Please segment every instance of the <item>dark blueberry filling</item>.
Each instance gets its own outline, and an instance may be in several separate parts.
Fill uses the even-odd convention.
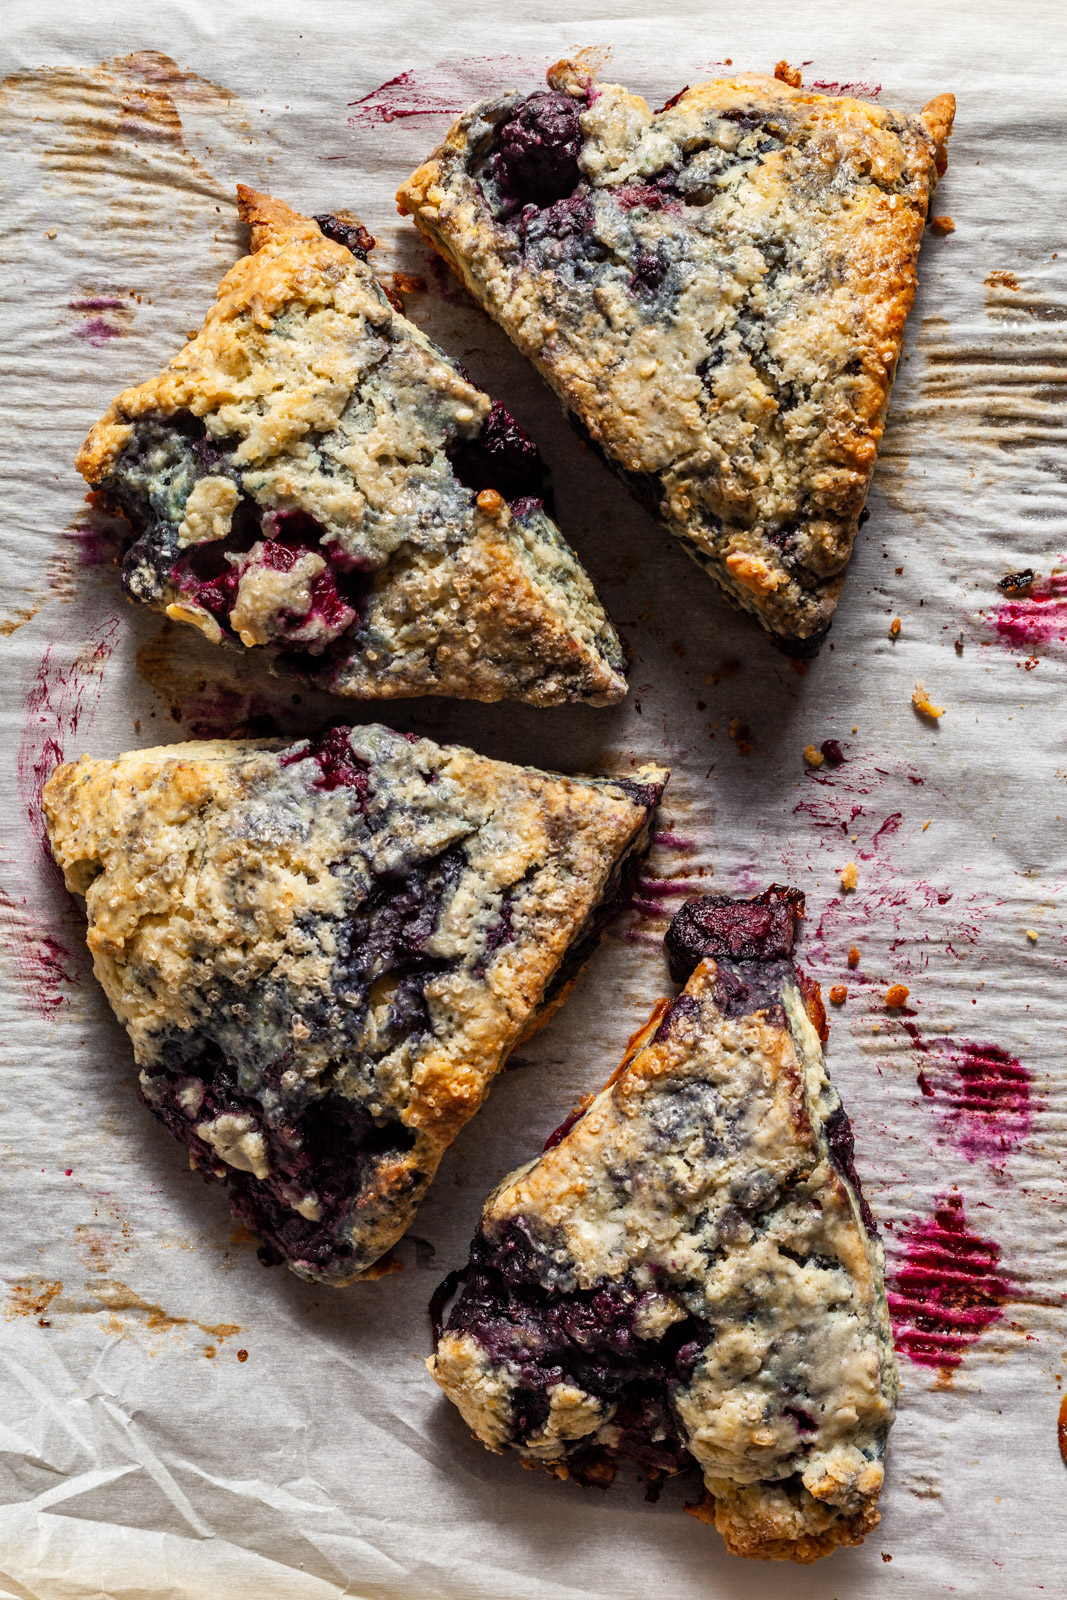
[[[205,1179],[224,1183],[233,1214],[261,1239],[260,1258],[269,1266],[286,1259],[308,1264],[328,1276],[344,1276],[356,1262],[346,1228],[359,1195],[381,1159],[410,1151],[416,1135],[398,1122],[376,1122],[351,1100],[329,1091],[300,1108],[287,1107],[268,1116],[258,1097],[240,1088],[236,1072],[218,1047],[208,1042],[199,1054],[152,1077],[140,1096],[152,1112],[188,1148],[195,1168]],[[272,1170],[264,1180],[223,1163],[211,1144],[197,1135],[196,1127],[226,1114],[243,1116],[262,1137]],[[314,1221],[294,1210],[291,1201],[313,1196],[320,1214]],[[281,1064],[263,1078],[279,1078]]]
[[[792,1406],[785,1406],[782,1414],[793,1420],[799,1433],[809,1433],[817,1431],[818,1424],[815,1418],[808,1412],[800,1408]]]
[[[652,296],[658,291],[669,271],[669,263],[661,251],[650,251],[638,254],[635,259],[629,285],[637,295]]]
[[[582,144],[579,104],[567,94],[542,90],[519,103],[497,130],[494,142],[493,168],[502,192],[511,202],[544,207],[572,193],[580,178],[578,159]]]
[[[370,252],[375,248],[376,240],[361,223],[340,218],[334,214],[318,214],[313,219],[326,237],[348,249],[358,259],[365,262]]]
[[[665,1042],[671,1038],[679,1022],[699,1014],[701,1008],[698,998],[683,993],[671,1004],[653,1038],[653,1044]]]
[[[547,240],[554,241],[563,248],[561,254],[575,260],[577,266],[581,265],[580,258],[587,253],[583,247],[594,226],[594,211],[591,193],[584,184],[574,193],[542,209],[529,205],[523,209],[518,226],[525,245],[534,246]],[[593,252],[590,256],[591,261],[602,259]]]
[[[461,484],[476,493],[486,489],[494,489],[515,508],[520,504],[528,511],[534,502],[541,503],[545,501],[547,472],[538,448],[507,409],[499,402],[494,402],[479,435],[472,439],[457,437],[448,446],[447,455],[456,477]]]
[[[843,1107],[839,1105],[825,1120],[824,1131],[827,1140],[831,1159],[838,1172],[845,1178],[855,1192],[864,1226],[872,1237],[877,1237],[878,1231],[876,1222],[864,1195],[861,1182],[855,1168],[854,1151],[854,1137],[850,1121]]]
[[[431,1312],[438,1318],[462,1277],[466,1284],[447,1321],[448,1331],[470,1333],[493,1361],[506,1361],[520,1376],[514,1400],[514,1439],[521,1444],[544,1424],[549,1412],[548,1388],[566,1381],[618,1408],[612,1422],[622,1436],[611,1448],[580,1446],[568,1460],[582,1479],[582,1457],[595,1469],[593,1450],[607,1458],[612,1469],[602,1475],[590,1470],[589,1481],[610,1481],[615,1459],[625,1457],[655,1475],[680,1471],[692,1464],[674,1413],[671,1394],[688,1381],[711,1333],[707,1324],[693,1316],[678,1320],[659,1341],[642,1338],[637,1329],[643,1305],[651,1298],[627,1278],[568,1293],[545,1288],[537,1275],[545,1257],[522,1227],[512,1223],[498,1240],[477,1235],[464,1273],[451,1275],[434,1298]]]
[[[765,1011],[777,1026],[786,1026],[786,1016],[782,1000],[783,985],[794,977],[794,969],[789,959],[770,956],[764,959],[748,960],[735,963],[723,958],[718,958],[714,993],[715,1003],[728,1018],[742,1017],[757,1011]]]
[[[348,918],[349,965],[353,975],[367,985],[384,974],[398,974],[403,989],[404,979],[418,979],[418,1001],[411,987],[394,997],[391,1026],[400,1031],[399,1025],[407,1018],[406,1032],[411,1032],[417,1019],[423,1023],[413,1031],[426,1031],[425,1010],[420,991],[428,976],[450,964],[426,955],[426,946],[436,927],[445,901],[450,898],[468,862],[463,846],[458,844],[403,874],[382,873],[375,882],[371,893]]]
[[[662,210],[675,198],[669,178],[661,178],[655,183],[631,182],[617,186],[610,191],[617,204],[625,211],[637,209]]]
[[[673,979],[685,983],[703,958],[734,962],[762,962],[791,956],[798,924],[804,909],[803,892],[774,884],[751,900],[738,900],[724,895],[688,899],[672,921],[664,939]]]
[[[254,538],[251,542],[259,544],[254,565],[288,573],[302,556],[316,553],[326,559],[329,565],[309,581],[310,607],[302,616],[279,611],[274,624],[280,631],[274,642],[279,649],[305,650],[313,657],[320,656],[329,644],[358,621],[371,579],[361,571],[346,571],[343,557],[335,567],[333,546],[303,543],[301,536],[313,535],[320,525],[303,513],[282,513],[276,517],[262,519],[280,536]],[[243,528],[223,541],[196,547],[173,564],[172,577],[182,593],[207,610],[230,632],[230,618],[248,562],[230,561],[227,556],[245,554],[250,547],[248,530]],[[309,645],[297,635],[316,619],[324,624],[329,636]]]
[[[317,785],[328,792],[341,787],[354,789],[362,801],[370,793],[369,762],[353,752],[350,741],[351,729],[344,724],[336,724],[326,730],[313,741],[281,755],[279,761],[283,768],[308,758],[315,760],[321,770]]]
[[[340,548],[322,540],[326,530],[312,517],[300,511],[264,512],[245,496],[238,501],[227,537],[179,550],[171,505],[180,494],[184,499],[203,475],[228,476],[236,439],[216,440],[207,435],[203,421],[181,410],[170,417],[141,417],[123,454],[121,472],[104,487],[103,500],[126,519],[131,531],[124,553],[124,584],[135,598],[157,603],[165,596],[167,579],[182,597],[208,611],[233,639],[230,618],[249,551],[259,543],[258,564],[288,572],[301,554],[320,554],[329,565],[309,583],[311,605],[306,617],[279,615],[277,647],[309,653],[314,666],[323,666],[316,658],[359,620],[371,580]],[[324,637],[312,642],[284,636],[298,633],[314,620],[324,625]]]
[[[564,1120],[548,1137],[543,1147],[543,1152],[548,1151],[559,1145],[583,1116],[588,1108],[587,1104],[583,1103],[570,1112]]]

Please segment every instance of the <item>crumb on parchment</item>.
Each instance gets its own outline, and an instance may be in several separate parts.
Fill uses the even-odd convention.
[[[855,862],[849,861],[840,871],[840,881],[842,889],[846,891],[855,891],[858,881],[858,870]]]
[[[944,236],[954,233],[956,228],[953,218],[947,214],[936,214],[930,220],[931,229],[938,234]]]
[[[889,638],[896,639],[900,634],[902,625],[900,617],[895,617],[892,621],[889,628]]]
[[[792,87],[798,89],[802,87],[802,76],[800,70],[791,66],[786,60],[782,59],[776,65],[774,71],[774,77],[779,81],[783,82]]]
[[[916,711],[923,715],[936,721],[944,714],[945,707],[934,705],[930,700],[920,678],[915,684],[912,694],[912,704]]]
[[[810,767],[817,768],[823,764],[825,757],[823,753],[813,744],[809,744],[803,751],[803,756],[804,760]]]
[[[835,985],[830,988],[829,997],[832,1003],[836,1005],[840,1005],[844,1003],[847,997],[847,989],[845,985]]]
[[[848,953],[847,960],[847,964],[851,969],[857,967],[860,959],[860,952],[857,946],[851,946]]]
[[[907,986],[898,983],[890,986],[886,991],[885,1000],[887,1007],[894,1008],[902,1007],[908,999],[910,991]]]
[[[1038,931],[1029,927],[1026,931],[1026,936],[1031,942],[1036,943],[1038,939]]]

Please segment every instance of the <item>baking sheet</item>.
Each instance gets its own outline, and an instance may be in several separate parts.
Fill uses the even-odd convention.
[[[0,621],[0,923],[3,927],[0,1106],[0,1595],[59,1600],[226,1600],[728,1598],[1063,1594],[1067,1473],[1055,1446],[1064,1352],[1065,944],[1063,919],[1067,630],[1067,255],[1061,246],[1067,131],[1060,4],[765,4],[747,11],[682,4],[560,6],[237,4],[30,4],[6,8],[1,91],[0,485],[4,591]],[[240,243],[232,198],[241,179],[310,211],[352,206],[380,240],[378,271],[403,274],[408,311],[531,429],[552,467],[560,519],[635,652],[626,706],[553,712],[412,701],[385,719],[506,758],[586,771],[664,756],[675,769],[640,904],[608,937],[564,1009],[517,1057],[450,1153],[389,1278],[335,1293],[259,1267],[253,1245],[136,1100],[130,1050],[90,976],[81,923],[44,851],[35,797],[54,760],[252,726],[298,731],[339,708],[276,683],[123,601],[71,468],[77,444],[117,390],[154,372],[196,325]],[[485,1193],[605,1077],[668,979],[658,941],[681,897],[702,888],[752,893],[774,879],[796,882],[810,897],[801,960],[823,984],[846,983],[827,1055],[855,1125],[860,1169],[887,1241],[904,1382],[879,1530],[810,1570],[769,1568],[727,1557],[715,1533],[681,1513],[695,1486],[670,1485],[656,1507],[627,1475],[606,1495],[531,1473],[478,1447],[424,1372],[429,1292],[464,1256]],[[716,70],[802,63],[805,83],[848,86],[910,111],[949,88],[960,105],[939,205],[957,231],[923,245],[920,290],[873,492],[829,645],[802,677],[745,624],[578,442],[533,373],[432,262],[391,196],[468,100],[510,84],[530,88],[561,53],[592,44],[611,52],[604,70],[657,103]],[[916,1362],[915,1296],[957,1301],[933,1332],[965,1328],[955,1364]],[[1032,597],[1009,601],[996,580],[1028,565],[1039,575]],[[837,738],[846,764],[808,771],[802,750]],[[911,709],[917,677],[946,712],[936,727]],[[887,983],[910,986],[906,1013],[886,1013]],[[855,860],[859,887],[845,897],[837,875]]]

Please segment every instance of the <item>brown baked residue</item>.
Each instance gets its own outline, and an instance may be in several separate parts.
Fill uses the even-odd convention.
[[[1061,1400],[1058,1416],[1057,1431],[1058,1446],[1065,1465],[1067,1465],[1067,1393]]]
[[[49,1281],[28,1277],[24,1282],[16,1283],[12,1287],[4,1315],[8,1321],[21,1316],[30,1316],[36,1318],[41,1326],[51,1326],[46,1316],[50,1303],[62,1290],[62,1280]]]

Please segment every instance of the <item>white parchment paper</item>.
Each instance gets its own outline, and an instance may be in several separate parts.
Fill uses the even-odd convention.
[[[0,116],[2,214],[0,764],[0,1145],[0,1595],[49,1600],[336,1600],[515,1600],[996,1595],[1066,1592],[1067,1471],[1056,1447],[1065,1281],[1064,689],[1067,684],[1067,255],[1062,232],[1067,148],[1063,7],[1054,0],[717,6],[682,0],[493,7],[468,3],[24,3],[5,7]],[[305,697],[127,604],[90,531],[72,456],[117,390],[152,373],[195,327],[241,245],[232,199],[236,180],[269,189],[307,212],[351,206],[379,238],[378,271],[403,278],[408,311],[531,429],[551,464],[561,522],[634,650],[631,697],[620,709],[555,711],[411,701],[385,719],[504,757],[577,770],[664,756],[675,770],[640,907],[612,931],[559,1016],[520,1054],[450,1153],[389,1278],[333,1293],[262,1268],[220,1196],[184,1171],[182,1153],[137,1102],[130,1050],[90,975],[80,920],[46,855],[34,797],[54,760],[248,726],[300,731],[339,707]],[[528,1472],[479,1448],[425,1374],[428,1294],[464,1256],[484,1195],[605,1077],[668,979],[659,944],[668,914],[695,888],[752,892],[772,880],[796,882],[810,897],[801,957],[814,977],[849,989],[833,1016],[828,1060],[855,1123],[859,1163],[886,1239],[902,1344],[922,1354],[908,1286],[936,1281],[969,1328],[954,1365],[901,1360],[903,1389],[880,1530],[811,1570],[768,1568],[727,1557],[715,1533],[681,1513],[695,1486],[673,1485],[651,1506],[633,1476],[603,1494]],[[769,647],[579,444],[531,369],[433,266],[391,196],[469,100],[506,85],[532,88],[560,54],[590,44],[612,51],[604,70],[657,103],[717,70],[803,64],[805,83],[850,85],[908,111],[948,89],[960,104],[938,208],[957,231],[924,244],[920,290],[873,493],[829,646],[803,677]],[[1038,576],[1031,598],[1007,602],[996,580],[1028,565]],[[839,739],[845,765],[807,771],[803,747]],[[917,677],[946,712],[935,726],[910,707]],[[888,983],[911,988],[905,1014],[885,1010]],[[842,895],[838,872],[856,862],[857,891]]]

